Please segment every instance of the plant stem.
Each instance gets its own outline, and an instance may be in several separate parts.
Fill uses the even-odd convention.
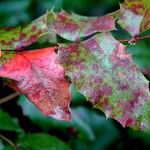
[[[19,150],[19,147],[11,141],[11,140],[0,134],[0,138],[2,139],[10,145],[16,150]]]
[[[14,93],[13,93],[1,99],[0,100],[0,104],[2,104],[10,100],[11,100],[19,95],[19,94],[20,93],[16,92]]]
[[[142,37],[137,36],[130,39],[126,39],[122,40],[118,39],[118,41],[123,42],[127,42],[131,44],[137,43],[137,42],[142,40],[145,39],[150,38],[150,35],[146,35],[144,36],[140,36]]]

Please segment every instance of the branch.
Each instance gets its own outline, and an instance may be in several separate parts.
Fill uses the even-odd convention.
[[[17,92],[14,93],[9,95],[1,99],[0,100],[0,104],[2,104],[10,100],[11,100],[19,95],[19,93]]]
[[[10,145],[16,150],[20,150],[18,146],[11,141],[11,140],[0,134],[0,138],[2,139]]]
[[[118,41],[123,42],[127,42],[132,45],[144,39],[150,38],[150,35],[146,35],[144,36],[140,36],[142,37],[136,36],[130,39],[120,40],[118,38]]]

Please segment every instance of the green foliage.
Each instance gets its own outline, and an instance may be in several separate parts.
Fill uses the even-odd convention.
[[[0,109],[0,121],[1,119],[0,124],[0,130],[9,131],[13,131],[19,133],[17,132],[22,132],[22,130],[20,126],[19,125],[18,120],[13,118],[7,113]]]
[[[30,149],[35,150],[61,150],[59,149],[64,150],[68,150],[70,149],[66,144],[55,137],[53,136],[51,136],[47,134],[42,133],[38,133],[36,134],[28,134],[22,137],[18,142],[19,146],[24,150]]]
[[[72,123],[64,121],[59,121],[50,117],[48,117],[44,115],[29,101],[27,99],[25,96],[20,96],[18,103],[19,107],[20,105],[23,111],[23,114],[31,119],[33,123],[34,123],[39,126],[45,131],[47,131],[51,129],[62,129],[62,130],[66,128],[72,127]]]
[[[77,107],[79,108],[73,108],[72,111],[73,119],[73,123],[75,127],[80,134],[78,135],[78,139],[76,139],[74,145],[77,149],[81,149],[81,145],[83,146],[84,144],[84,148],[82,149],[87,149],[92,148],[90,149],[96,150],[96,148],[98,148],[102,150],[104,150],[110,147],[111,145],[117,141],[120,136],[119,130],[114,126],[113,127],[113,123],[111,120],[107,120],[106,122],[106,118],[104,116],[100,116],[96,111],[92,110],[82,107]],[[87,146],[86,142],[90,143]],[[109,141],[109,145],[107,141],[107,139]]]

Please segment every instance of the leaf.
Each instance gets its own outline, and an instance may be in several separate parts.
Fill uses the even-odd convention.
[[[21,132],[22,132],[22,130],[19,125],[18,120],[13,118],[7,113],[3,111],[0,109],[0,121],[1,119],[0,124],[0,130],[10,131]]]
[[[144,16],[135,13],[130,10],[127,9],[122,6],[120,6],[120,18],[118,22],[122,27],[123,28],[130,33],[133,37],[139,34],[140,32],[140,27],[143,17]]]
[[[82,141],[82,146],[88,147],[86,148],[87,150],[90,146],[92,150],[100,149],[101,150],[105,150],[117,141],[120,136],[119,130],[114,126],[112,121],[108,119],[108,120],[103,116],[97,113],[92,109],[89,109],[85,107],[79,107],[77,108],[72,108],[72,113],[74,126],[75,128],[79,133],[78,138],[76,136],[73,142],[74,146],[73,145],[74,149],[81,147],[81,143]],[[78,143],[78,144],[74,142],[77,141]],[[111,135],[110,133],[111,131]]]
[[[145,6],[150,6],[150,0],[142,0]]]
[[[149,43],[149,39],[145,40],[140,41],[134,45],[128,45],[127,48],[127,52],[128,50],[130,54],[131,52],[133,56],[133,59],[135,63],[140,69],[142,72],[143,73],[149,76],[150,76],[150,60],[149,62],[150,58]]]
[[[1,51],[0,64],[1,65],[7,62],[13,58],[14,56],[15,58],[16,53],[13,51]]]
[[[148,82],[143,75],[137,68],[133,63],[130,55],[125,52],[125,46],[120,43],[114,39],[110,33],[101,33],[86,41],[82,43],[78,44],[70,44],[69,46],[65,45],[58,49],[59,58],[62,64],[66,70],[66,74],[71,80],[75,85],[76,89],[85,95],[87,99],[91,101],[95,107],[97,107],[101,109],[105,112],[107,117],[111,117],[117,120],[124,126],[129,126],[134,128],[143,130],[150,131],[150,95],[149,91]]]
[[[84,37],[92,34],[96,32],[101,32],[113,30],[115,29],[115,19],[111,16],[92,17],[88,17],[82,16],[75,14],[71,14],[71,15],[63,11],[55,15],[55,20],[54,27],[53,26],[53,24],[48,25],[49,27],[50,28],[54,28],[54,29],[57,34],[68,40],[74,41],[79,40],[80,37]],[[47,21],[49,20],[48,18]]]
[[[87,17],[81,16],[74,14],[70,15],[63,11],[57,14],[56,12],[56,14],[52,11],[50,11],[30,24],[24,27],[9,28],[1,29],[0,32],[0,49],[4,50],[8,50],[19,49],[23,47],[27,46],[35,42],[36,42],[41,36],[42,40],[54,43],[56,42],[56,33],[63,37],[64,38],[75,41],[81,37],[87,36],[93,33],[114,30],[115,28],[115,20],[112,16],[92,17]]]
[[[34,105],[28,100],[27,99],[25,96],[20,96],[18,103],[19,107],[20,105],[22,109],[24,115],[30,118],[30,121],[31,119],[33,123],[41,127],[44,131],[48,131],[53,129],[63,129],[72,127],[72,126],[71,122],[59,121],[49,117],[43,115],[35,106],[36,105]]]
[[[64,150],[68,150],[70,149],[69,146],[62,141],[57,138],[53,136],[51,136],[47,134],[41,133],[37,133],[39,134],[28,134],[22,137],[18,142],[19,145],[26,150],[26,149],[39,150],[61,150],[59,149]]]
[[[135,36],[144,31],[150,28],[150,7],[147,5],[145,5],[145,2],[141,0],[125,0],[123,4],[120,5],[120,18],[118,22],[119,24],[133,36]]]
[[[0,140],[0,149],[3,150],[4,148],[4,146],[1,139]]]
[[[70,82],[65,79],[63,67],[57,61],[57,57],[55,51],[54,53],[55,47],[51,48],[40,49],[35,51],[33,51],[16,53],[15,57],[11,59],[11,60],[0,66],[0,76],[3,77],[12,79],[12,81],[11,86],[19,91],[23,94],[27,96],[29,100],[35,104],[45,115],[54,117],[61,120],[65,120],[69,121],[70,119],[69,105],[70,101],[70,92],[69,90]]]
[[[49,15],[49,20],[51,15],[52,19],[53,17],[51,10],[49,13],[47,13],[41,17],[34,21],[30,24],[24,27],[18,27],[10,29],[9,28],[3,29],[0,30],[0,49],[4,50],[8,50],[19,49],[23,47],[27,46],[37,41],[39,37],[40,37],[44,34],[48,33],[49,30],[48,29],[46,22],[47,15]]]

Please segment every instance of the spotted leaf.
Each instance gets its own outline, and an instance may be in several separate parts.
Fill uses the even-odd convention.
[[[144,32],[144,31],[149,29],[150,27],[150,6],[145,4],[145,1],[141,0],[125,0],[123,4],[121,4],[120,9],[120,17],[118,23],[133,36],[137,36],[139,33]]]
[[[16,53],[16,54],[13,58],[1,65],[0,66],[0,76],[3,77],[7,78],[12,79],[11,86],[22,93],[23,94],[27,96],[29,100],[35,104],[45,115],[54,117],[61,120],[65,120],[69,121],[71,119],[70,116],[69,108],[70,98],[70,93],[69,89],[70,85],[70,82],[65,79],[63,67],[58,63],[57,59],[57,55],[54,51],[55,48],[44,48],[46,49],[41,49],[34,51]]]
[[[92,102],[94,106],[99,108],[103,110],[107,117],[113,118],[117,120],[124,126],[129,126],[134,128],[143,130],[150,131],[150,95],[149,91],[148,82],[146,79],[136,66],[134,65],[130,54],[127,54],[125,50],[126,47],[119,42],[114,39],[110,33],[100,33],[90,39],[79,44],[63,45],[59,49],[59,58],[62,64],[66,70],[66,74],[71,80],[74,84],[77,90],[84,94],[88,100]]]
[[[54,28],[55,32],[59,35],[66,39],[73,41],[79,40],[80,37],[84,37],[92,34],[96,32],[101,32],[113,30],[115,29],[115,20],[112,15],[97,17],[88,17],[82,16],[72,13],[71,15],[63,11],[55,15],[55,20],[54,27],[52,23],[51,25],[50,23],[49,28]]]
[[[47,26],[47,16],[49,16],[49,21],[51,16],[52,20],[53,18],[53,13],[50,11],[51,12],[47,13],[41,17],[34,21],[28,25],[23,27],[9,28],[1,29],[0,32],[0,49],[5,50],[10,50],[19,49],[23,47],[27,46],[37,41],[42,35],[50,33],[47,31],[50,31],[49,30]]]

